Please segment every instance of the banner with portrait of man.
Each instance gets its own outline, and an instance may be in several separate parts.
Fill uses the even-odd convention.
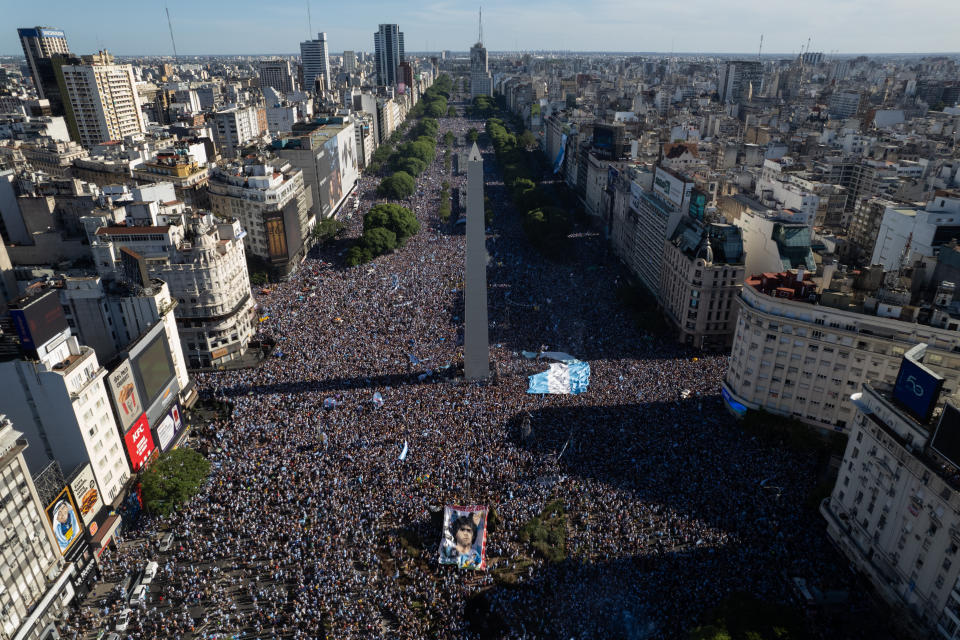
[[[463,506],[447,505],[444,510],[443,530],[439,553],[439,564],[455,565],[462,569],[486,570],[485,550],[487,521],[487,506]]]

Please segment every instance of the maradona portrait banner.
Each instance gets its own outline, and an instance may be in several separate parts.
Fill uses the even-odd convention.
[[[439,563],[455,565],[462,569],[486,570],[485,548],[487,517],[487,508],[483,506],[458,506],[446,505],[444,512],[443,528],[439,556]]]

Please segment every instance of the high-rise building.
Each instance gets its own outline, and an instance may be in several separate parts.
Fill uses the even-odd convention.
[[[260,112],[263,111],[265,121],[265,111],[256,107],[250,106],[246,107],[232,106],[214,113],[214,120],[216,127],[215,133],[220,154],[226,157],[234,157],[243,146],[251,142],[266,132],[266,122],[262,130],[260,126]]]
[[[324,90],[328,92],[331,88],[331,79],[328,50],[327,37],[325,32],[319,32],[317,39],[300,42],[301,57],[303,70],[303,87],[305,91],[314,91],[316,78],[322,77]]]
[[[5,415],[0,415],[0,504],[4,504],[8,520],[0,537],[0,557],[4,571],[0,572],[0,628],[4,638],[29,638],[40,637],[40,631],[64,613],[66,603],[54,602],[57,598],[44,598],[45,594],[54,595],[62,586],[73,567],[69,564],[61,576],[62,559],[56,551],[57,543],[44,512],[45,505],[38,494],[23,455],[30,444]],[[48,606],[38,608],[39,602],[49,600]]]
[[[284,94],[289,93],[295,90],[295,84],[294,79],[295,73],[289,60],[277,59],[273,60],[267,60],[259,62],[259,75],[261,88],[266,87],[271,87]]]
[[[470,65],[471,97],[486,96],[493,96],[493,84],[492,77],[489,71],[487,51],[481,42],[477,42],[470,50]]]
[[[740,104],[750,101],[754,97],[759,96],[762,87],[763,75],[762,63],[758,61],[727,61],[721,72],[719,87],[720,101],[725,104],[735,103]]]
[[[346,50],[343,53],[343,71],[348,74],[355,74],[357,70],[357,59],[354,51]]]
[[[81,61],[69,60],[70,64],[54,65],[64,98],[67,123],[72,138],[86,147],[92,147],[103,142],[122,139],[126,136],[144,132],[145,128],[139,98],[131,65],[118,65],[113,63],[113,56],[104,50],[92,56],[84,56]]]
[[[395,86],[398,82],[398,65],[405,60],[404,47],[404,34],[400,32],[398,24],[380,24],[378,31],[374,33],[375,65],[378,86]]]
[[[69,55],[69,49],[64,32],[55,28],[37,26],[32,28],[24,28],[18,29],[18,34],[39,98],[49,100],[52,116],[64,116],[64,106],[51,58],[55,55]]]

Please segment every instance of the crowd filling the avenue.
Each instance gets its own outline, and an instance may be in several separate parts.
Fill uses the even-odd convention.
[[[484,153],[487,195],[494,213],[487,235],[491,379],[475,384],[462,379],[464,237],[456,210],[448,223],[436,218],[444,180],[455,193],[466,193],[466,174],[446,170],[442,143],[432,164],[418,179],[416,194],[402,203],[415,213],[422,227],[402,248],[355,267],[344,267],[344,239],[316,248],[289,281],[256,290],[260,340],[277,342],[269,357],[254,368],[198,374],[202,395],[231,405],[231,415],[194,427],[192,443],[212,461],[212,474],[198,496],[165,520],[143,514],[139,528],[104,556],[105,580],[116,581],[152,559],[160,566],[143,606],[135,607],[121,638],[368,638],[684,638],[708,610],[736,592],[746,592],[766,602],[787,602],[794,575],[821,589],[836,588],[848,579],[823,533],[823,522],[806,502],[817,480],[815,460],[748,436],[724,408],[718,392],[728,359],[689,350],[664,336],[643,333],[616,298],[623,273],[597,233],[581,232],[572,240],[575,253],[562,262],[546,261],[526,241],[491,153]],[[486,507],[484,556],[462,567],[441,563],[445,505]],[[527,394],[528,376],[546,370],[547,362],[521,352],[564,351],[591,365],[590,388],[577,396]],[[72,625],[80,638],[108,624],[127,605],[110,599],[91,601]],[[347,237],[360,235],[363,214],[378,202],[376,176],[364,176],[356,187],[360,208],[344,207]],[[561,505],[543,519],[563,518],[549,554],[531,544],[524,528],[551,504]],[[465,550],[477,536],[478,518],[455,514],[447,526]],[[439,138],[451,130],[462,143],[482,122],[440,117]],[[166,530],[176,535],[171,550],[160,553],[155,540]]]

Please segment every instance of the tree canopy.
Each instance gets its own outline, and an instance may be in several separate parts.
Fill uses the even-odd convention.
[[[162,454],[144,475],[142,481],[142,495],[145,507],[150,511],[161,516],[166,516],[197,494],[210,472],[210,464],[198,451],[183,447]]]
[[[412,195],[415,190],[415,181],[412,175],[404,171],[399,171],[381,181],[378,189],[378,195],[395,200],[402,200]]]

